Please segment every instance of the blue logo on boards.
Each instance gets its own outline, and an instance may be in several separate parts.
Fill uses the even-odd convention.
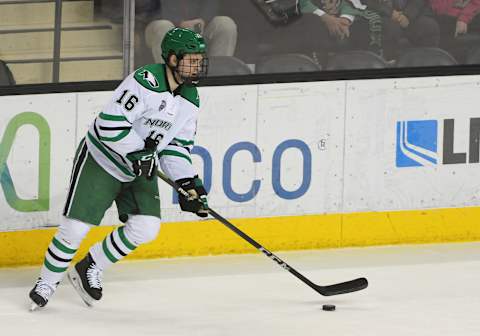
[[[437,145],[438,131],[438,120],[417,120],[413,121],[398,121],[396,126],[396,167],[413,167],[435,165],[438,161]]]

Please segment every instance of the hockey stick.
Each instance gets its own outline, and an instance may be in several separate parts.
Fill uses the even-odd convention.
[[[320,294],[324,296],[330,296],[349,293],[364,289],[368,286],[368,282],[366,278],[358,278],[350,281],[324,286],[316,285],[274,254],[265,248],[216,212],[213,209],[209,208],[208,212],[212,216],[244,239],[279,265]],[[178,193],[187,197],[191,196],[185,190],[178,186],[166,176],[162,172],[158,171],[158,177],[174,188]]]

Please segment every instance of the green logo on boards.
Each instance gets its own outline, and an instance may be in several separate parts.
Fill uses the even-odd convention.
[[[49,125],[45,119],[39,114],[32,112],[24,112],[15,116],[7,125],[0,144],[0,184],[3,190],[7,203],[15,210],[23,212],[48,211],[49,207],[50,175],[50,161],[51,137]],[[18,130],[25,125],[31,125],[37,129],[39,137],[38,162],[38,190],[36,199],[23,199],[18,196],[7,163],[8,158]]]

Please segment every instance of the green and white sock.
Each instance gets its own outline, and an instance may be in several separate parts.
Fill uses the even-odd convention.
[[[125,231],[125,226],[121,226],[108,235],[103,241],[98,243],[91,247],[89,251],[98,267],[103,270],[122,259],[136,249],[137,247],[127,235]]]
[[[58,232],[53,238],[49,246],[45,255],[44,263],[41,270],[41,278],[45,281],[51,284],[55,284],[61,281],[79,246],[73,246],[64,240],[60,239]]]

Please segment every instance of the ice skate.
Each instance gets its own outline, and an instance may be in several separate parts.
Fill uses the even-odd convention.
[[[52,285],[44,281],[39,277],[37,281],[29,294],[30,299],[32,300],[30,308],[30,311],[34,311],[45,306],[48,302],[49,298],[53,295],[59,283]]]
[[[95,301],[101,300],[102,294],[102,288],[101,283],[103,274],[101,269],[98,268],[91,256],[88,253],[87,256],[77,263],[73,269],[68,272],[68,279],[87,306],[91,307]]]

